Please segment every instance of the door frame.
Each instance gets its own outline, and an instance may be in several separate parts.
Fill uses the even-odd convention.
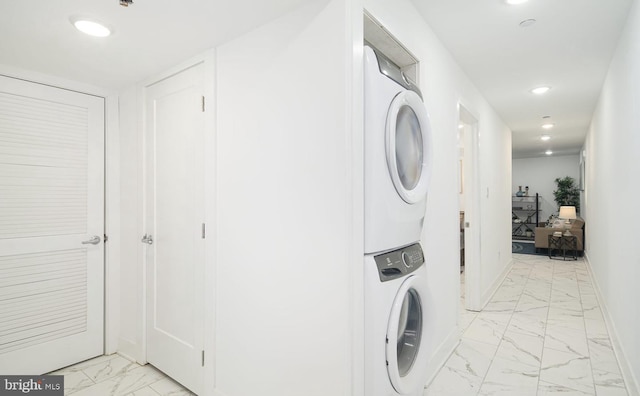
[[[138,165],[142,181],[140,200],[140,213],[138,230],[145,230],[147,226],[145,217],[147,197],[146,173],[147,155],[145,148],[147,143],[145,133],[146,127],[146,91],[147,87],[181,72],[200,63],[204,64],[204,95],[206,99],[204,118],[205,140],[205,155],[204,164],[206,177],[205,192],[205,213],[206,233],[204,259],[205,263],[204,276],[205,287],[204,294],[204,309],[205,313],[204,326],[205,376],[208,380],[204,382],[204,395],[214,394],[215,386],[215,360],[214,356],[215,346],[216,292],[215,292],[217,252],[217,219],[216,215],[217,205],[217,188],[216,177],[217,173],[216,107],[215,87],[216,75],[215,63],[216,59],[215,49],[211,49],[173,67],[142,82],[136,87],[137,99],[136,111],[140,120],[137,132],[140,138]],[[136,296],[136,303],[141,313],[138,338],[142,342],[137,347],[136,360],[142,364],[146,364],[147,348],[146,330],[148,321],[147,314],[147,261],[144,253],[144,245],[140,242],[139,268],[137,272],[141,290]]]
[[[117,352],[119,329],[119,284],[120,264],[119,260],[120,250],[119,236],[120,212],[119,206],[120,190],[119,165],[120,160],[119,141],[119,109],[117,92],[109,89],[15,67],[7,65],[0,65],[0,75],[12,78],[18,79],[103,98],[105,103],[104,114],[104,158],[105,162],[104,171],[105,194],[104,201],[104,233],[109,239],[104,245],[104,354],[111,354]]]
[[[471,175],[471,179],[465,176],[463,189],[464,193],[465,225],[465,247],[464,251],[465,257],[465,309],[472,311],[478,311],[482,310],[481,281],[481,237],[480,216],[481,212],[479,147],[480,143],[478,118],[471,113],[460,100],[457,105],[458,111],[458,123],[464,123],[464,169],[468,171],[465,175]]]

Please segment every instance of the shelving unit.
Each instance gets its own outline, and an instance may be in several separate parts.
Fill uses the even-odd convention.
[[[535,237],[535,227],[538,227],[541,202],[541,197],[537,192],[534,196],[512,196],[512,240],[529,240],[533,241]]]

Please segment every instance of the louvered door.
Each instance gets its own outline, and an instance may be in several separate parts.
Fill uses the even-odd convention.
[[[104,99],[93,96],[0,76],[0,374],[42,374],[102,354],[103,346],[104,196]]]

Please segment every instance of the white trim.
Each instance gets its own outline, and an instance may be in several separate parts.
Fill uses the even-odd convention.
[[[345,120],[345,130],[351,131],[346,140],[346,151],[351,171],[346,174],[348,190],[346,192],[347,212],[352,215],[345,219],[350,240],[347,244],[346,256],[349,263],[362,263],[364,248],[364,83],[364,40],[363,0],[346,1],[347,41],[344,49],[346,60],[351,59],[351,68],[346,70],[347,81],[351,83],[346,85],[345,90],[347,108]],[[345,272],[351,286],[348,326],[350,333],[350,349],[351,370],[350,374],[351,396],[365,396],[365,324],[364,281],[365,277],[363,265],[349,265]]]
[[[427,377],[428,379],[425,385],[425,389],[430,385],[460,343],[463,330],[458,326],[456,326],[436,349],[427,367]]]
[[[612,344],[615,355],[628,392],[631,396],[640,394],[640,381],[635,376],[625,352],[625,351],[619,340],[618,333],[614,322],[607,308],[603,294],[594,276],[592,267],[589,258],[588,252],[584,251],[584,258],[587,265],[587,269],[597,297]]]
[[[457,105],[457,116],[453,130],[458,131],[458,126],[461,120],[470,127],[465,129],[463,145],[466,160],[471,159],[471,163],[463,167],[473,174],[471,178],[465,178],[464,194],[465,221],[465,270],[466,274],[465,285],[465,308],[469,310],[478,311],[484,306],[482,292],[481,272],[482,268],[482,243],[481,210],[480,173],[479,122],[478,117],[469,110],[462,99],[459,99]],[[466,227],[467,222],[471,227]]]
[[[0,75],[33,82],[58,88],[69,90],[100,97],[106,98],[110,96],[117,96],[116,92],[113,90],[62,78],[12,66],[4,64],[0,64]]]
[[[138,126],[137,131],[140,141],[139,149],[142,151],[139,157],[138,169],[141,180],[139,184],[140,209],[139,226],[139,235],[141,236],[146,232],[147,226],[146,206],[147,198],[147,180],[146,176],[147,152],[146,129],[147,125],[146,114],[146,88],[200,63],[204,63],[213,51],[206,51],[167,70],[157,74],[137,84],[136,88],[137,102]],[[146,334],[147,318],[147,305],[146,301],[147,289],[147,263],[145,247],[141,244],[139,251],[140,256],[139,261],[139,273],[141,283],[137,297],[137,302],[141,315],[138,330],[139,344],[136,349],[137,361],[142,364],[146,364],[147,348],[147,338]],[[205,357],[208,355],[212,358],[213,353],[205,353]]]
[[[215,342],[217,291],[216,285],[217,255],[217,240],[218,236],[217,205],[218,199],[217,194],[218,168],[217,141],[217,131],[216,74],[216,55],[215,50],[209,50],[203,59],[204,65],[205,127],[205,157],[204,161],[205,175],[205,212],[206,234],[204,259],[205,263],[205,302],[203,308],[205,313],[204,324],[204,342],[203,347],[205,352],[204,395],[214,395],[216,385],[216,363]]]
[[[108,355],[117,352],[120,329],[120,311],[119,307],[120,301],[120,234],[120,173],[119,104],[117,96],[112,95],[105,98],[105,233],[109,239],[105,244],[105,289],[104,314],[105,318],[104,353]]]
[[[120,224],[119,191],[119,121],[118,94],[113,90],[41,73],[4,64],[0,64],[0,75],[26,81],[103,98],[105,107],[104,128],[105,150],[105,216],[104,221],[106,234],[113,238],[108,242],[104,244],[104,341],[103,350],[104,354],[112,354],[118,349],[119,323],[119,277],[120,249],[118,236]],[[117,165],[117,169],[109,169],[107,164],[112,162]]]
[[[211,60],[210,56],[215,50],[208,50],[197,55],[170,68],[149,78],[142,81],[139,85],[140,88],[145,88],[162,81],[168,78],[194,66],[201,63],[205,63],[207,59]]]
[[[480,298],[480,309],[477,311],[480,312],[487,305],[493,296],[497,291],[512,268],[514,263],[514,259],[511,259],[508,265],[504,269],[502,273],[497,277],[494,283]]]

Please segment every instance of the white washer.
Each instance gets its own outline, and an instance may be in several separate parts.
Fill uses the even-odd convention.
[[[365,396],[422,396],[426,380],[427,352],[424,344],[426,329],[424,310],[427,305],[425,299],[427,294],[426,271],[423,253],[419,242],[400,249],[377,255],[365,255]]]
[[[432,157],[430,120],[418,89],[404,75],[396,65],[370,47],[365,45],[364,96],[364,124],[365,160],[364,177],[365,199],[365,253],[374,253],[390,250],[420,240],[430,178]]]

